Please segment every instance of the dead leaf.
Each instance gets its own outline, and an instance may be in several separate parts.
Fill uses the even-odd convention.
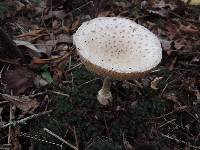
[[[0,107],[0,127],[4,125],[5,123],[2,119],[2,115],[1,114],[3,110],[3,107]]]
[[[75,21],[73,22],[71,26],[70,31],[75,31],[78,27],[78,26],[80,23],[80,17],[77,17]]]
[[[52,25],[52,29],[55,30],[59,29],[62,25],[62,22],[59,20],[57,19],[53,21]]]
[[[40,57],[41,56],[40,53],[44,52],[40,49],[39,49],[35,46],[29,42],[28,41],[14,40],[14,42],[15,42],[17,46],[24,46],[28,48],[35,57]]]
[[[172,71],[173,70],[175,65],[177,61],[177,57],[173,58],[173,59],[170,65],[169,66],[169,71]]]
[[[200,1],[198,0],[182,0],[183,2],[188,4],[189,2],[189,5],[200,5]]]
[[[131,3],[127,1],[126,2],[120,1],[114,1],[113,4],[118,7],[127,8],[129,8],[131,5]]]
[[[56,48],[56,43],[58,42],[54,39],[49,39],[51,40],[44,41],[44,40],[37,43],[40,45],[36,46],[40,49],[41,49],[42,52],[48,56],[51,56],[51,53],[54,48],[55,46]]]
[[[191,33],[192,34],[200,32],[198,31],[200,30],[196,27],[192,25],[184,26],[186,25],[180,24],[180,30],[186,33]]]
[[[173,93],[166,93],[162,95],[162,97],[175,103],[179,105],[181,105],[181,104],[178,100],[177,96]]]
[[[194,103],[196,105],[200,103],[200,92],[197,90],[194,91],[196,97],[196,101],[192,103]]]
[[[46,20],[50,19],[54,17],[62,20],[63,21],[67,15],[64,10],[60,10],[56,11],[49,11],[47,15],[44,15],[43,19]]]
[[[37,75],[34,81],[34,85],[38,88],[43,87],[49,84],[48,83],[48,82],[42,78],[38,75]]]
[[[35,79],[35,73],[28,69],[24,67],[19,67],[13,70],[9,70],[9,71],[5,73],[5,79],[4,79],[7,84],[8,89],[13,89],[14,94],[18,94],[17,95],[24,92],[27,88],[33,86],[33,83]]]
[[[172,40],[176,35],[179,31],[179,25],[172,22],[167,22],[165,26],[165,29],[168,31],[169,35],[169,39],[171,39]]]
[[[2,94],[2,97],[6,100],[11,102],[12,103],[18,108],[24,112],[22,113],[31,113],[39,106],[39,102],[35,99],[31,99],[26,96],[21,97],[17,96],[13,96],[6,94]]]
[[[179,50],[185,47],[186,45],[184,40],[182,39],[178,40],[176,40],[174,41],[175,45],[173,46],[178,50]]]
[[[170,1],[170,3],[167,3],[167,2],[163,0],[158,0],[160,1],[156,1],[154,2],[152,7],[155,8],[160,8],[161,9],[169,7],[170,9],[171,10],[175,10],[173,9],[177,8],[176,4]]]
[[[104,12],[99,12],[98,15],[98,17],[103,17],[114,16],[113,12],[111,11],[102,11]]]
[[[152,81],[151,82],[151,88],[155,90],[156,90],[160,89],[157,87],[159,83],[163,78],[164,77],[157,77]]]
[[[58,34],[60,35],[56,36],[57,43],[55,44],[64,43],[72,44],[73,42],[72,36],[68,34]]]
[[[162,38],[161,42],[163,50],[166,51],[167,54],[170,55],[171,55],[172,51],[171,47],[172,41],[167,40],[163,39]]]
[[[63,4],[64,2],[64,0],[45,0],[45,5],[48,7],[54,7],[52,8],[57,7]]]
[[[40,38],[48,35],[45,30],[46,29],[39,28],[41,29],[35,29],[29,32],[16,36],[17,39],[27,41],[32,42]]]
[[[11,128],[11,136],[10,134],[11,138],[12,150],[21,150],[22,148],[22,147],[19,140],[20,136],[21,131],[20,133],[20,127],[18,126],[14,128]]]

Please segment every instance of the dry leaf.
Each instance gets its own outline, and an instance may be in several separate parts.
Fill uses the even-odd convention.
[[[175,103],[179,105],[181,105],[181,104],[178,100],[177,96],[173,93],[165,93],[167,94],[163,94],[162,97]]]
[[[2,96],[5,100],[9,101],[14,104],[14,105],[25,113],[30,113],[34,111],[39,105],[39,102],[35,99],[30,99],[26,96],[22,97],[17,96],[13,96],[6,94],[2,94]]]
[[[200,5],[200,1],[198,0],[182,0],[183,2],[188,3],[190,4],[188,5]]]
[[[164,52],[165,50],[167,54],[170,55],[171,55],[172,51],[171,47],[172,41],[167,41],[169,40],[162,39],[161,41],[162,47],[164,50]]]
[[[35,29],[29,32],[19,35],[16,37],[17,39],[27,41],[32,42],[44,36],[47,36],[48,35],[45,30],[46,29],[39,28],[41,29]]]
[[[197,99],[195,103],[195,104],[199,104],[200,102],[200,92],[197,90],[193,91],[195,92],[195,95]]]
[[[13,70],[9,70],[5,75],[5,79],[4,79],[7,84],[8,89],[13,89],[14,94],[18,94],[17,95],[24,92],[27,88],[33,86],[33,82],[34,82],[36,76],[35,73],[28,69],[24,67],[19,67]]]
[[[173,58],[173,59],[170,65],[169,66],[169,71],[172,71],[173,70],[175,65],[177,61],[177,57]]]
[[[193,33],[191,34],[198,33],[199,32],[198,28],[195,27],[191,25],[186,26],[182,24],[180,26],[180,30],[186,33]]]
[[[127,8],[131,6],[131,2],[130,4],[127,0],[126,2],[120,1],[114,1],[113,4],[118,7],[120,7]]]
[[[4,125],[5,123],[4,121],[3,123],[1,112],[2,114],[3,108],[4,107],[0,107],[0,127]]]
[[[39,57],[41,56],[40,53],[44,52],[40,49],[39,49],[29,42],[28,41],[14,40],[14,42],[15,42],[17,46],[23,46],[27,47],[34,56]]]
[[[114,15],[113,12],[109,11],[102,11],[104,12],[99,12],[98,15],[98,17],[102,17],[113,16]]]
[[[57,30],[57,29],[61,28],[62,24],[63,23],[59,20],[57,19],[55,20],[54,20],[52,24],[52,28],[53,30]]]
[[[178,50],[179,50],[185,47],[186,46],[185,41],[181,39],[182,40],[175,40],[174,43],[175,43],[174,47]]]
[[[20,127],[18,126],[16,127],[11,129],[11,138],[12,150],[21,150],[22,148],[22,147],[19,140],[20,136]]]
[[[159,83],[163,78],[164,77],[156,77],[151,83],[151,88],[155,90],[156,90],[160,89],[157,87]]]

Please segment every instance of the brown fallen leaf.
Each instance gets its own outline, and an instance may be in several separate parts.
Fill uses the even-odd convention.
[[[26,96],[21,97],[17,96],[13,96],[6,94],[1,94],[3,98],[7,101],[8,101],[12,103],[18,108],[23,111],[24,114],[28,113],[32,113],[39,105],[39,102],[35,99],[31,99]]]
[[[46,29],[39,28],[41,29],[35,29],[29,32],[16,36],[17,39],[27,41],[32,42],[44,36],[48,35],[45,30]]]
[[[157,87],[159,83],[163,78],[164,77],[157,77],[152,81],[151,82],[151,88],[155,90],[156,90],[160,89]]]
[[[118,7],[127,8],[129,8],[131,5],[131,3],[127,1],[126,2],[120,1],[113,1],[113,4]]]
[[[21,144],[20,143],[20,139],[19,141],[20,137],[20,132],[21,134],[20,129],[20,127],[18,126],[16,127],[11,129],[11,136],[10,134],[11,138],[12,150],[21,150],[22,148]]]
[[[173,58],[173,59],[171,63],[168,68],[169,68],[169,71],[172,71],[173,70],[175,65],[177,61],[177,57]]]
[[[1,114],[3,110],[3,107],[0,107],[0,127],[4,125],[5,123],[2,118],[2,114]]]
[[[174,38],[179,31],[179,25],[175,23],[171,22],[167,22],[165,26],[165,29],[168,31],[169,37],[171,40]]]
[[[75,21],[73,22],[71,26],[70,31],[73,31],[71,32],[75,31],[80,23],[80,17],[77,17]]]
[[[104,12],[99,12],[98,15],[98,17],[105,17],[110,16],[114,16],[114,13],[111,11],[102,11]]]
[[[34,81],[36,76],[34,72],[24,67],[20,67],[16,68],[17,69],[7,71],[5,74],[4,80],[7,84],[8,89],[13,89],[14,94],[18,94],[17,95],[24,92],[27,88],[33,86]]]
[[[200,32],[198,31],[200,30],[196,27],[192,25],[184,26],[186,25],[180,24],[180,30],[186,33],[191,33],[192,34]]]
[[[162,97],[175,103],[179,105],[181,105],[181,104],[178,100],[177,96],[173,93],[166,93],[162,95]]]
[[[59,29],[62,25],[62,22],[59,20],[57,19],[53,21],[52,25],[52,29],[55,30]]]
[[[194,93],[196,97],[196,101],[192,103],[194,103],[196,105],[200,103],[200,92],[197,90],[195,90]]]
[[[179,50],[185,47],[186,46],[185,41],[184,42],[181,38],[180,40],[175,40],[174,43],[175,44],[174,47],[178,50]]]
[[[166,53],[170,56],[172,52],[172,48],[171,44],[172,46],[172,41],[167,40],[163,39],[162,38],[161,42],[163,50],[167,52]]]

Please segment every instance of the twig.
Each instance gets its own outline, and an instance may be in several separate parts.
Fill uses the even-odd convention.
[[[77,10],[81,11],[81,9],[90,4],[92,4],[93,7],[94,5],[93,1],[90,1],[86,3],[77,8],[73,10],[66,14],[71,14]]]
[[[110,139],[109,127],[108,129],[106,118],[105,115],[105,111],[103,114],[104,114],[103,118],[104,116],[104,122],[106,129],[107,134]]]
[[[48,92],[59,95],[69,97],[71,96],[68,94],[63,93],[51,90],[48,90]]]
[[[13,122],[11,121],[16,117],[14,116],[16,107],[11,103],[10,104],[10,115],[9,122]],[[8,144],[11,144],[12,142],[11,137],[12,139],[11,135],[12,137],[12,130],[11,126],[9,126],[8,137]],[[11,95],[13,95],[12,89],[11,91]]]
[[[0,106],[2,104],[9,103],[9,101],[2,101],[1,103],[0,101]]]
[[[68,72],[73,70],[78,67],[82,65],[82,63],[78,63],[78,64],[67,70]]]
[[[32,120],[30,119],[36,118],[40,116],[48,114],[52,112],[52,110],[48,110],[50,111],[47,111],[36,114],[30,116],[17,121],[13,121],[9,123],[4,125],[1,127],[0,128],[5,128],[12,125],[24,124],[27,120]]]
[[[161,132],[161,136],[162,136],[171,140],[173,140],[179,143],[186,144],[188,143],[182,140],[180,140],[174,137],[172,137],[168,135],[162,134]],[[194,146],[195,145],[190,145],[190,147],[197,149],[199,149],[200,150],[200,147]]]
[[[32,139],[46,143],[54,145],[61,147],[62,150],[62,145],[52,142],[39,138],[34,136],[30,136],[29,134],[23,133],[21,131],[20,136],[22,136]]]
[[[67,145],[75,150],[78,150],[78,148],[77,148],[65,140],[54,133],[48,129],[47,128],[43,128],[43,130],[53,136],[61,141]]]
[[[76,132],[76,128],[74,127],[73,126],[74,137],[75,135],[76,146],[78,150],[79,148],[78,142],[79,144]]]
[[[171,120],[170,120],[163,124],[158,127],[159,128],[160,128],[166,125],[175,121],[177,119],[173,119]]]
[[[43,91],[45,92],[41,92],[27,96],[30,98],[35,98],[35,97],[43,95],[47,93],[47,91]]]
[[[2,74],[5,68],[5,65],[4,65],[1,70],[0,73],[0,80],[2,78]]]
[[[100,78],[95,78],[93,79],[88,81],[83,83],[84,84],[79,85],[78,88],[79,88],[84,85],[97,80],[102,79]]]
[[[144,118],[150,120],[155,120],[163,118],[173,114],[173,113],[181,111],[184,111],[189,107],[185,105],[183,106],[177,107],[177,108],[170,112],[161,116],[152,118]]]

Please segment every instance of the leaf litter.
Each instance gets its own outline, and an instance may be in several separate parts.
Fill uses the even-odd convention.
[[[15,118],[36,112],[38,109],[47,111],[50,103],[42,100],[52,96],[44,91],[55,88],[51,86],[57,83],[59,88],[68,89],[75,84],[73,70],[72,60],[78,64],[80,60],[74,52],[72,41],[72,35],[83,21],[93,18],[93,16],[123,16],[131,19],[145,26],[158,35],[161,40],[163,51],[163,60],[158,72],[153,73],[147,78],[122,84],[117,81],[113,83],[116,86],[112,89],[117,98],[116,102],[118,109],[114,109],[115,105],[111,108],[105,108],[108,115],[111,110],[114,116],[105,118],[104,117],[105,127],[92,118],[93,114],[92,111],[88,113],[78,104],[76,111],[84,111],[84,117],[94,124],[100,129],[109,132],[115,122],[122,112],[128,112],[130,105],[134,105],[134,109],[139,108],[143,99],[155,99],[159,98],[159,101],[165,100],[171,104],[170,108],[160,113],[153,114],[156,121],[152,123],[154,127],[161,126],[156,132],[170,134],[184,140],[188,138],[194,139],[196,134],[200,132],[198,128],[193,127],[198,119],[194,115],[199,113],[197,108],[190,104],[193,103],[197,107],[199,103],[199,60],[200,60],[198,48],[200,41],[199,23],[196,20],[198,13],[188,14],[197,11],[196,7],[189,7],[180,2],[164,0],[138,1],[126,1],[106,2],[102,0],[97,3],[89,2],[85,4],[77,6],[75,2],[66,6],[64,1],[48,1],[42,2],[40,6],[28,1],[24,2],[17,1],[13,3],[9,0],[6,3],[8,7],[4,17],[14,17],[19,16],[17,20],[13,20],[10,25],[13,32],[19,31],[14,36],[17,46],[23,55],[19,60],[12,63],[14,59],[3,59],[3,62],[8,68],[2,72],[2,84],[4,88],[2,93],[2,98],[15,105],[22,113],[15,116]],[[123,133],[124,138],[123,142],[125,149],[131,149],[143,146],[140,145],[158,147],[150,142],[156,135],[152,132],[147,135],[134,136],[135,140],[125,134],[135,135],[128,132]],[[172,138],[173,146],[187,148],[184,144],[182,145]],[[154,109],[159,112],[163,105],[157,106],[153,104],[152,108],[145,108],[150,110]],[[29,26],[22,22],[30,17],[32,22]],[[16,148],[20,149],[20,145],[17,139],[17,143],[13,143]],[[179,120],[175,125],[169,121],[175,119]],[[166,146],[172,146],[167,144],[169,139],[163,139]],[[191,139],[189,144],[196,145],[200,143],[195,143]],[[76,102],[72,96],[70,100],[72,104]],[[190,128],[189,132],[184,126],[189,124]],[[28,95],[36,95],[36,98],[29,98]],[[91,11],[83,9],[88,6]],[[176,115],[183,115],[176,119]],[[5,123],[2,117],[1,122]],[[37,10],[34,15],[33,10]],[[162,70],[167,70],[167,72],[162,72]],[[122,123],[124,127],[128,125]],[[16,129],[20,133],[21,129]],[[186,131],[187,136],[182,131]],[[138,139],[143,136],[143,140]],[[163,126],[163,120],[166,121]],[[170,129],[176,126],[174,130]],[[105,133],[101,135],[107,136]],[[149,119],[146,124],[152,119]],[[60,92],[53,92],[58,94]]]

